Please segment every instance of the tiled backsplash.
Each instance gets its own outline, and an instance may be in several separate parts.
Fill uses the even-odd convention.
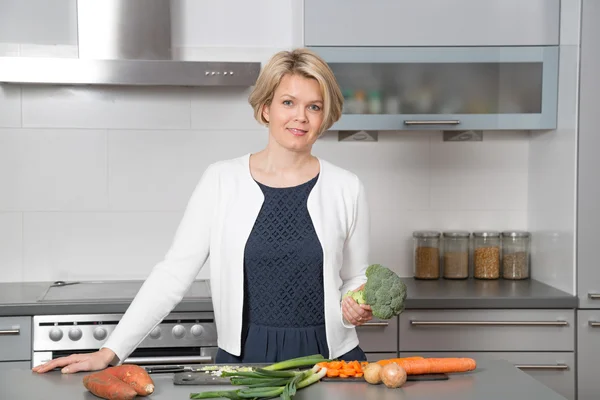
[[[212,162],[259,150],[266,144],[267,132],[254,119],[247,101],[248,90],[224,88],[189,89],[12,87],[3,85],[0,90],[0,211],[0,281],[75,279],[143,279],[167,251],[187,200],[205,167]],[[527,224],[528,151],[529,137],[527,132],[486,132],[483,142],[462,143],[443,142],[441,132],[381,132],[377,143],[338,142],[336,134],[328,134],[315,144],[315,154],[358,174],[366,184],[372,217],[372,261],[389,265],[403,275],[411,275],[411,231],[418,229],[440,229],[525,228]],[[206,267],[199,276],[208,276]]]

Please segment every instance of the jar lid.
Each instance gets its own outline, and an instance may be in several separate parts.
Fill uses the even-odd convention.
[[[498,237],[500,236],[500,232],[496,231],[476,231],[478,232],[473,232],[473,236],[476,237]]]
[[[530,236],[530,232],[524,231],[506,231],[502,232],[502,234],[503,237],[528,237]]]
[[[466,231],[447,231],[442,233],[444,237],[459,238],[466,238],[470,237],[470,232]]]
[[[418,238],[436,238],[440,237],[440,232],[434,231],[417,231],[413,232],[413,237]]]

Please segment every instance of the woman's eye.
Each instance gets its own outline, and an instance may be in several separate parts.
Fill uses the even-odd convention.
[[[308,107],[313,111],[318,111],[322,109],[317,105],[312,105]]]
[[[293,103],[289,100],[284,100],[283,103],[284,105],[288,106],[292,104]]]

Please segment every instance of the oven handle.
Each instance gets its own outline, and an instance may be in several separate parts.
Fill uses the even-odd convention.
[[[174,356],[172,357],[167,356],[163,357],[129,357],[122,363],[125,364],[149,365],[156,364],[187,364],[208,363],[212,363],[214,359],[210,356]]]

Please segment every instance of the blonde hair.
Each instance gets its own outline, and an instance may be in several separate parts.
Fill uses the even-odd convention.
[[[270,105],[273,99],[274,93],[285,75],[298,75],[306,78],[315,79],[319,84],[323,98],[323,106],[324,116],[322,124],[318,133],[320,135],[332,126],[342,116],[343,96],[333,73],[325,61],[314,52],[305,48],[300,48],[292,51],[281,51],[275,54],[263,68],[249,97],[249,103],[253,107],[255,120],[264,125],[269,125],[263,115],[263,109],[265,105]]]

